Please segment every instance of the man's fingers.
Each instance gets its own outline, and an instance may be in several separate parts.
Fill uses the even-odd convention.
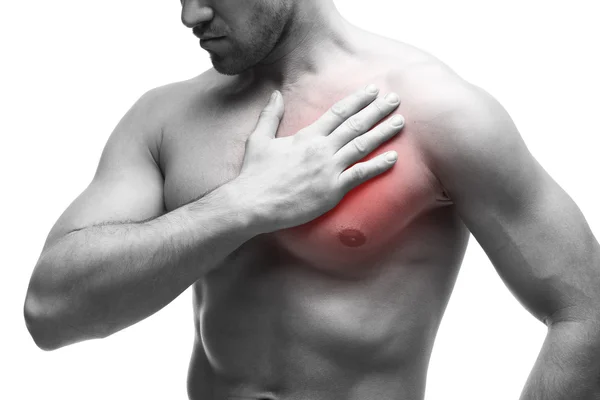
[[[390,93],[384,98],[378,98],[361,111],[349,118],[329,135],[329,139],[336,151],[366,132],[388,115],[400,105],[400,98],[394,93]]]
[[[397,159],[397,152],[393,151],[389,151],[364,162],[357,163],[340,174],[338,180],[340,185],[345,192],[349,191],[361,184],[390,169],[395,163]]]
[[[349,118],[375,100],[379,91],[375,85],[368,85],[368,86],[355,92],[336,103],[316,121],[310,126],[315,135],[327,136]]]
[[[353,139],[336,152],[334,156],[336,163],[344,169],[364,158],[383,143],[389,140],[401,131],[404,126],[404,119],[400,114],[395,116],[377,126],[370,131]]]
[[[284,106],[283,99],[279,91],[274,91],[268,103],[262,111],[260,115],[252,135],[255,136],[270,138],[275,138],[284,110]]]

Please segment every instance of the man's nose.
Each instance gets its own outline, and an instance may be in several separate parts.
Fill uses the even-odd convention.
[[[182,0],[182,10],[181,19],[183,24],[188,28],[192,28],[202,23],[210,21],[213,17],[214,13],[211,7],[206,4],[206,0]]]

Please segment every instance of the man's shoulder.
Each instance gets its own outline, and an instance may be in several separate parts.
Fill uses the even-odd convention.
[[[464,79],[446,63],[432,54],[426,51],[406,43],[382,37],[375,48],[366,58],[368,64],[377,66],[380,75],[384,77],[387,86],[398,93],[402,101],[402,107],[411,114],[411,118],[417,118],[421,120],[427,120],[442,112],[459,109],[461,104],[467,103],[475,97],[480,96],[481,89]]]
[[[381,37],[365,59],[366,63],[376,67],[380,76],[384,77],[385,85],[388,89],[397,92],[401,100],[399,112],[406,117],[405,135],[413,136],[417,145],[421,146],[422,150],[444,156],[439,151],[428,151],[432,149],[437,150],[442,146],[448,149],[457,149],[456,156],[474,146],[466,147],[464,143],[474,139],[474,135],[487,136],[481,139],[494,141],[497,130],[491,129],[494,125],[509,119],[507,113],[500,104],[490,93],[463,78],[445,62],[428,52],[406,43],[387,38]]]
[[[423,130],[432,133],[432,129],[459,128],[456,124],[484,123],[506,112],[496,98],[487,91],[463,78],[446,64],[433,56],[397,69],[391,68],[388,77],[390,84],[398,93],[401,98],[403,110],[412,121],[419,124]]]
[[[468,164],[472,167],[479,166],[485,160],[480,157],[495,146],[503,145],[506,149],[522,140],[508,112],[496,98],[484,89],[462,78],[443,64],[433,64],[416,66],[405,73],[402,79],[411,83],[404,86],[408,90],[402,104],[407,115],[406,130],[410,131],[420,149],[432,167],[437,164],[439,168],[444,168],[450,163]],[[477,159],[477,163],[471,161]]]
[[[427,57],[422,59],[418,59],[399,68],[390,67],[388,76],[391,85],[399,90],[401,98],[405,99],[405,105],[410,107],[424,116],[430,113],[453,106],[458,98],[465,99],[474,92],[475,86],[463,78],[445,63],[435,57]]]
[[[204,92],[214,78],[214,70],[207,70],[201,74],[190,79],[174,82],[162,85],[149,89],[142,95],[138,101],[142,106],[151,110],[153,116],[164,116],[169,113],[179,109],[188,102],[196,98]]]
[[[443,61],[425,51],[401,42],[394,42],[385,46],[386,53],[379,56],[381,69],[385,76],[386,86],[398,93],[401,100],[400,112],[405,116],[406,122],[403,134],[412,136],[415,143],[424,154],[430,155],[429,162],[435,162],[434,158],[465,159],[469,152],[475,152],[496,142],[505,140],[502,132],[515,131],[508,113],[495,97],[482,88],[466,80]]]
[[[189,110],[194,99],[204,97],[200,94],[208,81],[207,72],[187,80],[174,82],[151,88],[142,94],[123,117],[120,124],[128,129],[117,129],[115,133],[139,138],[141,142],[146,143],[156,160],[163,137],[164,128],[174,121],[181,119],[181,115]]]

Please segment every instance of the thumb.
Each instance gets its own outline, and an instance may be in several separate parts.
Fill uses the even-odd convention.
[[[276,90],[272,94],[268,103],[262,111],[260,115],[256,126],[254,130],[253,135],[270,138],[275,138],[284,110],[284,105],[282,96],[280,92]]]

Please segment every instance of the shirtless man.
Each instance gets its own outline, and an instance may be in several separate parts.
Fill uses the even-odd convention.
[[[195,78],[151,90],[140,98],[118,125],[106,145],[93,181],[60,217],[50,233],[34,271],[25,302],[25,320],[34,339],[41,349],[55,349],[83,340],[106,337],[153,314],[193,284],[195,308],[196,340],[189,371],[188,390],[191,400],[266,399],[306,400],[423,399],[431,350],[471,232],[485,250],[503,280],[524,306],[548,327],[547,338],[523,392],[523,399],[587,399],[596,394],[600,365],[600,248],[578,207],[533,158],[503,107],[483,90],[461,79],[442,62],[416,48],[357,29],[340,16],[331,0],[183,0],[182,21],[201,39],[200,46],[209,52],[214,68]],[[393,125],[391,115],[403,115],[405,125]],[[372,82],[379,90],[378,94],[360,88]],[[395,162],[382,158],[391,150],[399,156]],[[273,90],[276,96],[264,107]]]

